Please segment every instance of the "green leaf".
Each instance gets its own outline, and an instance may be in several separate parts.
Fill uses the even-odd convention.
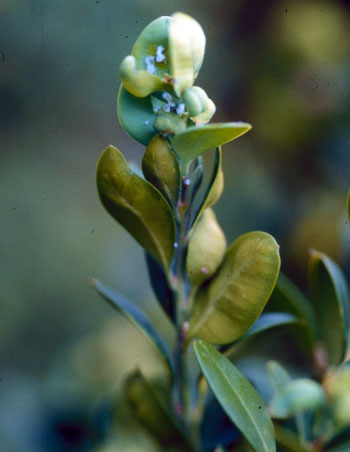
[[[155,135],[148,145],[142,159],[142,169],[146,179],[162,193],[170,203],[175,205],[178,197],[181,182],[180,177],[180,172],[176,157],[169,145],[167,140],[162,135]]]
[[[343,361],[345,354],[349,336],[349,307],[350,303],[349,294],[349,290],[344,276],[341,270],[335,262],[324,254],[318,251],[312,250],[309,265],[309,279],[311,294],[318,320],[319,340],[323,341],[327,351],[330,364],[337,366]]]
[[[293,380],[288,373],[278,362],[274,361],[269,361],[266,366],[269,375],[273,383],[275,388],[276,394],[281,394],[286,386]],[[305,417],[303,412],[299,411],[300,412],[295,413],[295,421],[297,430],[300,438],[304,441],[306,436],[306,430]]]
[[[141,331],[160,353],[165,360],[170,370],[173,370],[173,365],[171,353],[168,346],[151,321],[143,311],[128,300],[113,290],[96,279],[91,279],[91,283],[100,295],[113,307]]]
[[[194,301],[194,308],[190,320],[190,328],[187,340],[197,337],[218,344],[226,344],[238,339],[246,333],[261,313],[273,289],[277,279],[280,266],[279,247],[273,237],[266,233],[257,231],[245,234],[240,237],[228,248],[222,264],[217,273],[209,283],[199,290]]]
[[[291,377],[288,373],[278,362],[270,360],[266,365],[268,373],[274,385],[277,392],[282,391],[285,386],[286,385],[292,381]]]
[[[146,261],[150,282],[157,299],[164,310],[169,317],[174,323],[176,322],[175,301],[175,296],[174,292],[170,286],[167,278],[161,266],[147,253],[145,253]]]
[[[97,170],[97,186],[102,203],[108,212],[143,246],[145,250],[165,268],[168,269],[173,255],[175,236],[174,218],[168,203],[160,192],[151,184],[136,174],[132,172],[120,151],[112,146],[108,146],[99,159]]]
[[[350,226],[350,188],[348,193],[347,200],[347,209],[348,223]]]
[[[224,188],[224,176],[222,168],[222,157],[221,148],[220,146],[215,149],[215,157],[214,166],[211,179],[208,186],[205,196],[194,217],[193,226],[194,226],[201,216],[204,210],[208,208],[213,206],[220,198]]]
[[[152,103],[150,96],[143,98],[136,97],[131,94],[121,85],[119,90],[117,102],[118,117],[121,125],[128,134],[137,141],[146,146],[147,146],[149,142],[156,132],[153,126],[155,116]]]
[[[269,300],[267,307],[268,310],[284,311],[296,315],[302,320],[305,327],[305,333],[306,331],[305,340],[312,349],[316,338],[316,328],[317,330],[315,314],[311,303],[294,283],[286,276],[282,273],[280,273],[274,290]]]
[[[314,448],[312,444],[305,442],[301,443],[300,439],[293,431],[287,430],[283,428],[274,421],[274,426],[276,439],[279,445],[283,446],[282,452],[318,452],[318,449]]]
[[[249,382],[237,369],[234,365],[211,345],[203,341],[195,341],[194,348],[199,364],[208,383],[219,402],[227,414],[249,442],[256,452],[274,452],[276,448],[275,444],[273,426],[261,398]]]
[[[208,151],[221,145],[237,138],[251,129],[251,125],[243,122],[233,122],[229,123],[216,123],[204,125],[188,127],[185,131],[177,134],[173,137],[171,142],[173,147],[176,152],[185,163],[185,164]]]
[[[285,418],[296,415],[302,411],[314,411],[321,407],[326,402],[325,394],[321,385],[311,379],[302,378],[291,381],[278,391],[275,394],[270,402],[269,409],[272,416],[278,418]]]
[[[139,370],[138,370],[130,376],[126,382],[124,391],[126,399],[134,411],[141,422],[164,446],[168,446],[180,443],[184,451],[189,452],[188,446],[183,443],[184,435],[172,413],[169,395],[169,388],[165,386],[163,382],[155,380],[149,380],[145,378]]]
[[[188,248],[186,262],[186,266],[190,282],[195,286],[199,286],[206,280],[213,276],[221,263],[226,249],[226,238],[216,219],[215,215],[212,209],[207,209],[196,226],[190,238]]]
[[[240,339],[242,340],[256,335],[272,328],[298,323],[300,321],[297,317],[293,315],[288,313],[276,312],[272,312],[270,313],[265,313],[259,316],[255,322],[245,335]]]

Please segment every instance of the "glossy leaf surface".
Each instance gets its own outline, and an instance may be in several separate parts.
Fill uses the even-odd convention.
[[[257,231],[245,234],[238,238],[227,250],[223,262],[218,271],[211,281],[199,291],[194,302],[194,308],[190,321],[190,328],[188,339],[196,337],[218,344],[226,344],[238,339],[246,333],[260,314],[266,303],[273,289],[277,279],[280,266],[279,247],[273,237],[266,233]]]
[[[177,200],[180,187],[180,172],[175,154],[171,149],[166,139],[160,135],[155,135],[149,143],[143,156],[142,163],[142,169],[146,179],[153,185],[167,198],[169,202],[175,204]]]
[[[155,259],[167,270],[172,258],[175,233],[174,219],[168,203],[159,191],[148,182],[133,172],[129,167],[122,154],[114,146],[109,146],[102,154],[99,160],[97,170],[97,186],[102,203],[106,209],[144,248]]]
[[[349,311],[350,307],[349,290],[344,276],[341,270],[335,262],[324,254],[313,249],[309,264],[309,276],[310,288],[315,310],[317,314],[318,324],[319,340],[323,341],[326,347],[330,364],[335,365],[339,365],[344,358],[349,336]]]
[[[188,127],[185,131],[174,136],[172,140],[172,146],[176,152],[184,162],[189,162],[199,156],[210,150],[235,139],[242,135],[251,129],[251,125],[241,122],[233,122],[229,123],[216,123],[204,125]]]
[[[143,311],[124,297],[113,290],[96,279],[92,279],[91,282],[99,294],[113,307],[140,330],[162,355],[171,370],[173,367],[171,353],[167,345],[151,321]]]
[[[136,97],[131,94],[121,85],[119,91],[117,102],[118,117],[121,125],[128,134],[137,141],[146,146],[147,146],[149,142],[156,132],[153,126],[155,115],[153,111],[153,107],[151,97],[139,98]]]
[[[197,358],[201,368],[214,394],[227,414],[249,442],[256,452],[273,452],[276,450],[273,426],[261,398],[249,382],[237,369],[234,365],[211,345],[203,341],[195,341],[194,347]]]
[[[202,216],[200,220],[197,224],[192,234],[189,242],[186,263],[187,270],[190,281],[192,285],[199,286],[206,280],[213,276],[222,261],[226,248],[226,241],[225,236],[217,221],[214,213],[211,209],[207,209]]]

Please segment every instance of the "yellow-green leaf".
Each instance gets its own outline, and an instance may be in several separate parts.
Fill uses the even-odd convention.
[[[128,165],[120,151],[112,146],[108,146],[99,159],[97,170],[97,186],[102,203],[106,209],[140,244],[154,258],[166,269],[168,269],[172,258],[175,233],[174,219],[168,203],[160,192],[151,184],[133,172]]]
[[[273,290],[278,276],[280,266],[279,247],[274,238],[266,233],[257,231],[248,233],[241,236],[231,245],[227,251],[222,264],[218,271],[210,283],[199,290],[194,301],[194,306],[190,321],[190,328],[187,340],[197,337],[207,340],[216,344],[226,344],[238,339],[246,333],[260,314]]]
[[[205,35],[199,23],[189,16],[183,13],[176,13],[171,16],[169,27],[169,49],[171,72],[174,82],[174,88],[175,92],[179,97],[184,90],[192,85],[197,74],[201,66],[204,57],[205,47]]]
[[[210,150],[235,139],[242,135],[251,129],[251,125],[243,122],[231,122],[229,123],[216,123],[204,125],[188,127],[185,131],[177,134],[172,139],[172,146],[176,152],[186,164],[201,155]]]
[[[148,146],[144,154],[142,162],[142,169],[146,179],[153,185],[167,198],[169,202],[175,204],[177,200],[180,187],[180,172],[176,157],[169,145],[167,140],[162,136],[158,134],[153,137]]]
[[[186,264],[188,274],[191,284],[195,286],[199,286],[206,280],[213,276],[221,263],[226,249],[226,241],[225,236],[216,219],[216,217],[212,209],[207,209],[196,226],[193,232],[189,242]]]

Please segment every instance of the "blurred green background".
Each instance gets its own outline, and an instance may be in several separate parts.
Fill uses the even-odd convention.
[[[155,369],[157,362],[147,344],[103,302],[88,284],[88,277],[96,276],[139,303],[152,306],[153,316],[159,324],[164,320],[155,309],[141,249],[102,209],[96,193],[94,174],[99,153],[110,143],[115,145],[130,159],[140,163],[142,148],[124,133],[117,121],[115,102],[119,84],[118,67],[143,28],[156,17],[178,11],[186,12],[200,22],[207,36],[207,53],[197,84],[204,88],[218,106],[214,121],[244,120],[253,124],[253,131],[224,148],[225,192],[215,209],[229,241],[245,231],[260,229],[273,233],[281,245],[282,269],[303,288],[306,284],[305,274],[309,248],[313,247],[327,253],[343,266],[348,267],[349,232],[346,225],[345,202],[350,179],[349,74],[349,1],[331,0],[235,0],[147,1],[91,0],[0,0],[0,85],[1,207],[0,422],[0,451],[86,451],[99,433],[91,424],[91,407],[105,399],[124,373],[139,365]]]

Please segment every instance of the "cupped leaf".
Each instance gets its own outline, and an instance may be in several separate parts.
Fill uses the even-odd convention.
[[[187,341],[195,337],[207,340],[216,344],[226,344],[238,339],[246,333],[260,314],[266,303],[273,289],[277,279],[280,266],[279,247],[273,237],[266,233],[257,231],[248,233],[241,236],[228,248],[222,264],[217,273],[209,283],[199,290],[194,301],[194,306],[190,321],[190,329],[188,334]]]
[[[138,97],[143,98],[158,90],[166,88],[167,83],[161,79],[146,70],[138,69],[136,60],[134,56],[130,55],[125,57],[120,66],[120,77],[124,88],[132,95]]]
[[[215,157],[214,166],[211,178],[206,192],[202,202],[194,216],[193,225],[194,226],[201,216],[204,210],[208,208],[213,206],[220,198],[224,188],[224,176],[222,168],[222,154],[220,146],[215,149]]]
[[[214,275],[217,269],[221,263],[226,249],[226,239],[224,233],[217,222],[216,217],[212,209],[207,209],[196,226],[189,241],[186,263],[186,267],[191,285],[198,286]]]
[[[170,17],[162,16],[153,21],[142,31],[135,44],[130,55],[125,58],[122,63],[120,69],[121,80],[124,87],[133,95],[139,97],[146,97],[156,90],[168,88],[169,80],[168,38],[168,32]]]
[[[148,145],[142,160],[142,169],[146,179],[162,193],[171,204],[175,204],[177,200],[181,183],[180,172],[176,157],[169,145],[167,140],[162,135],[155,135]]]
[[[349,291],[345,278],[342,271],[335,262],[324,254],[318,251],[312,250],[309,265],[309,279],[311,294],[318,320],[318,339],[324,343],[327,351],[330,364],[336,366],[340,364],[344,358],[349,337],[349,309],[350,304]]]
[[[314,311],[310,301],[306,297],[300,290],[287,276],[282,273],[280,273],[274,290],[269,300],[267,307],[268,310],[274,310],[287,312],[299,317],[305,327],[305,339],[309,345],[311,349],[315,343],[317,326],[316,325],[316,319]]]
[[[175,93],[180,97],[182,92],[193,84],[194,80],[197,75],[202,63],[204,56],[206,39],[203,31],[199,23],[189,16],[179,12],[172,15],[169,27],[169,55],[170,59],[171,73],[173,80]]]
[[[160,353],[171,371],[173,369],[173,365],[171,353],[169,348],[165,341],[151,321],[142,310],[124,297],[113,290],[96,279],[91,279],[91,283],[100,295],[113,307],[141,331]]]
[[[168,269],[172,258],[175,233],[174,219],[168,203],[160,192],[151,184],[132,172],[120,151],[112,146],[108,146],[99,159],[97,170],[97,186],[102,203],[106,209],[144,248],[148,253],[162,265],[164,269]]]
[[[230,123],[216,123],[204,125],[188,127],[185,131],[177,134],[173,137],[171,142],[173,147],[176,152],[185,163],[185,164],[208,151],[219,146],[235,139],[242,135],[251,129],[251,125],[243,122],[232,122]]]
[[[121,125],[128,134],[137,141],[146,146],[155,134],[156,132],[153,126],[155,115],[150,95],[144,98],[138,98],[130,94],[121,84],[119,91],[117,102],[118,117]]]
[[[269,410],[272,416],[276,418],[285,418],[296,415],[302,411],[314,411],[321,407],[326,401],[324,390],[320,384],[310,379],[301,378],[293,380],[286,384],[283,388],[276,392],[269,405]]]
[[[195,352],[200,366],[207,381],[217,399],[227,414],[244,436],[256,452],[273,452],[276,450],[273,426],[261,398],[249,382],[238,370],[234,365],[211,345],[203,341],[195,341],[194,346]]]
[[[131,52],[131,55],[135,57],[139,69],[149,69],[149,62],[153,60],[146,60],[150,56],[155,58],[154,63],[154,74],[161,77],[169,73],[168,41],[169,39],[169,26],[172,19],[168,16],[161,16],[146,26],[137,39]],[[159,46],[163,47],[159,53]]]
[[[171,320],[175,323],[176,316],[175,307],[175,297],[174,292],[171,288],[168,281],[167,277],[162,268],[148,253],[145,253],[148,272],[151,284],[154,292],[160,304],[164,310]]]

